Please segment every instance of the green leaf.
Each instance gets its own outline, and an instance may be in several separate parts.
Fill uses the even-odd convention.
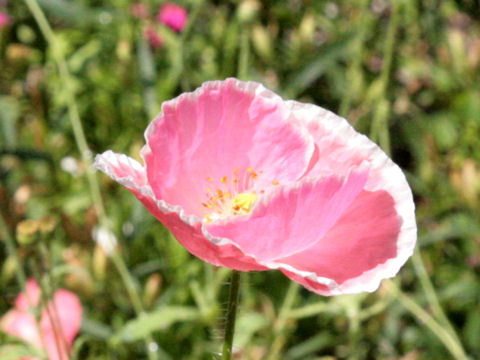
[[[350,52],[352,38],[352,34],[348,34],[340,40],[321,50],[317,56],[303,67],[297,75],[297,73],[285,82],[289,87],[287,92],[288,98],[294,98],[303,91],[327,71],[331,65],[347,57]]]
[[[111,328],[107,325],[98,321],[90,318],[83,316],[81,325],[82,333],[91,335],[91,336],[96,338],[105,340],[109,338],[112,334]]]
[[[76,72],[80,71],[83,66],[90,60],[98,56],[98,55],[102,50],[100,41],[94,39],[89,42],[75,51],[75,53],[71,55],[70,59],[68,60],[71,72]]]
[[[327,347],[334,341],[333,336],[327,333],[321,333],[311,337],[304,341],[298,344],[296,344],[288,350],[285,357],[289,359],[302,359],[309,358],[315,353]]]
[[[252,337],[256,332],[265,328],[269,325],[269,322],[265,316],[261,314],[257,313],[248,313],[239,317],[236,329],[235,340],[235,345],[241,348],[245,347],[250,341]]]
[[[70,24],[80,26],[88,26],[93,24],[97,24],[108,21],[111,21],[112,14],[105,10],[92,10],[92,9],[82,5],[77,2],[61,0],[39,0],[39,2],[42,7],[48,14],[58,18],[59,19]]]
[[[166,306],[148,314],[144,314],[137,318],[129,321],[114,335],[115,340],[118,340],[124,342],[131,342],[146,338],[147,336],[155,331],[164,330],[176,322],[187,321],[191,321],[199,318],[200,313],[196,308],[183,306]]]

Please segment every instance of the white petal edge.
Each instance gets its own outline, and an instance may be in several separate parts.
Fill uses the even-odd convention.
[[[162,200],[156,199],[151,188],[148,184],[142,186],[138,185],[132,176],[119,177],[115,173],[112,167],[121,163],[125,164],[142,173],[145,173],[145,168],[137,161],[123,154],[115,153],[109,150],[101,154],[96,155],[93,166],[102,171],[112,179],[129,189],[135,190],[142,195],[151,199],[154,201],[160,211],[167,213],[172,212],[177,213],[182,221],[192,226],[201,222],[200,218],[194,215],[187,215],[181,207],[169,204]]]

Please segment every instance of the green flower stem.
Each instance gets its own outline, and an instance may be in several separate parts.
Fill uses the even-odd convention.
[[[185,27],[181,33],[181,40],[184,44],[190,35],[192,33],[193,25],[196,21],[199,16],[200,12],[205,4],[205,0],[197,0],[193,4],[189,14],[187,23],[186,23]]]
[[[156,80],[156,68],[155,70],[153,55],[147,42],[142,33],[137,40],[137,55],[140,72],[141,81],[143,89],[145,112],[149,119],[153,119],[159,111],[159,107],[156,98],[157,98],[155,86]]]
[[[146,315],[142,302],[138,293],[136,284],[131,275],[126,265],[118,251],[118,249],[114,249],[116,250],[110,255],[111,259],[115,266],[123,282],[135,311],[136,314],[139,318]],[[148,354],[150,360],[158,359],[158,345],[154,341],[152,336],[148,335],[145,339],[146,345],[146,350]],[[149,346],[153,344],[153,347]]]
[[[88,167],[87,176],[93,203],[101,224],[109,229],[109,224],[101,196],[100,187],[95,174],[92,169],[92,155],[87,143],[84,130],[81,121],[73,89],[71,76],[64,56],[58,45],[56,37],[44,13],[36,0],[24,0],[52,51],[59,74],[64,84],[64,88],[67,100],[67,104],[69,116],[71,122],[76,143],[83,160]],[[141,316],[144,312],[139,299],[138,291],[122,257],[116,253],[113,254],[112,260],[117,269],[128,292],[137,316]],[[157,346],[152,347],[148,346],[154,342],[151,336],[147,336],[145,339],[147,353],[150,360],[154,360],[158,359],[158,355]]]
[[[138,316],[139,315],[144,313],[143,306],[137,291],[137,287],[132,277],[131,277],[127,267],[121,256],[116,249],[110,256],[112,261],[117,269],[117,270],[121,277],[131,301],[132,304]]]
[[[238,71],[238,78],[242,80],[248,80],[249,55],[249,34],[250,32],[247,24],[246,27],[242,32],[240,40],[240,45]]]
[[[396,288],[396,290],[400,295],[399,299],[402,304],[406,308],[436,334],[456,359],[466,359],[467,357],[460,340],[453,327],[442,309],[434,288],[428,276],[421,257],[419,247],[412,257],[415,272],[420,281],[424,293],[434,315],[434,318],[426,312],[413,300],[402,293],[400,289]],[[401,2],[397,1],[392,3],[392,13],[386,37],[382,70],[380,76],[380,83],[379,100],[375,109],[371,129],[370,137],[375,141],[379,141],[381,147],[387,154],[391,154],[390,143],[390,139],[388,127],[388,116],[390,112],[390,103],[386,97],[386,90],[388,86],[392,63],[395,39],[399,24],[399,17]]]
[[[278,359],[282,349],[286,341],[287,335],[285,331],[285,326],[287,322],[291,317],[291,310],[293,306],[296,296],[300,287],[296,282],[291,281],[286,295],[278,316],[273,326],[273,332],[274,340],[270,348],[269,353],[267,359],[272,360]]]
[[[378,141],[383,150],[390,156],[390,140],[388,126],[388,118],[390,111],[390,103],[386,95],[386,90],[388,86],[392,63],[394,49],[395,39],[399,24],[400,11],[401,1],[394,1],[392,4],[391,16],[386,36],[384,51],[381,74],[379,79],[380,85],[378,92],[378,98],[377,105],[374,110],[370,133],[370,138],[374,141]]]
[[[433,286],[424,265],[421,255],[420,249],[418,246],[415,252],[412,257],[413,266],[416,274],[419,279],[427,300],[434,316],[445,328],[445,330],[449,332],[452,338],[456,341],[459,348],[464,352],[463,347],[459,338],[456,332],[451,324],[442,308]]]
[[[399,25],[399,21],[401,1],[392,2],[392,7],[390,20],[386,36],[384,52],[382,68],[380,76],[382,83],[382,94],[384,95],[386,90],[388,86],[392,63],[395,41],[395,39]]]
[[[347,80],[349,84],[346,94],[342,98],[339,110],[339,115],[343,117],[347,117],[353,98],[355,86],[354,88],[355,75],[361,71],[364,49],[366,34],[370,27],[369,24],[369,8],[370,0],[359,0],[360,12],[359,29],[354,41],[353,48],[352,60],[347,70]]]
[[[24,0],[38,25],[42,34],[50,47],[59,72],[60,76],[64,83],[64,89],[67,101],[67,107],[76,143],[81,155],[82,159],[89,168],[92,162],[92,156],[86,140],[74,94],[71,77],[67,63],[58,45],[56,37],[45,15],[36,0]],[[100,218],[105,218],[105,211],[101,197],[100,187],[93,171],[89,169],[87,176],[94,205],[97,213]]]
[[[447,329],[444,328],[443,324],[440,324],[429,314],[412,299],[401,291],[394,282],[388,280],[388,283],[395,294],[397,299],[400,303],[403,306],[436,335],[455,359],[463,360],[467,360],[468,358],[462,346],[456,340]]]
[[[233,270],[231,275],[230,288],[226,318],[224,341],[222,353],[222,360],[230,360],[232,354],[233,338],[234,334],[236,317],[239,295],[240,273],[239,271]]]
[[[191,9],[189,13],[188,20],[184,28],[181,33],[178,46],[179,46],[178,50],[177,61],[180,63],[176,66],[179,70],[179,74],[184,74],[186,65],[185,62],[186,56],[185,56],[188,37],[192,34],[193,26],[196,22],[204,5],[205,0],[198,0],[193,4]],[[187,92],[192,91],[191,85],[190,81],[187,76],[180,76],[180,87],[183,92]]]
[[[435,317],[434,319],[427,313],[413,300],[407,297],[398,290],[402,294],[401,303],[437,335],[456,358],[461,359],[467,358],[459,337],[442,309],[434,288],[429,278],[425,268],[418,247],[412,258],[415,272],[420,281],[423,291]],[[375,109],[372,124],[370,137],[374,140],[378,140],[381,147],[387,154],[391,153],[389,132],[388,125],[388,119],[391,104],[386,97],[386,90],[388,86],[392,63],[396,35],[399,25],[401,1],[392,3],[392,13],[386,37],[382,70],[380,76],[380,85],[379,100]]]

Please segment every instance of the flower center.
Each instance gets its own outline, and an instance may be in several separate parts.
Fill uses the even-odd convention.
[[[243,193],[239,194],[233,199],[232,204],[232,209],[233,209],[235,213],[240,213],[244,214],[248,213],[255,202],[258,198],[258,197],[255,192],[251,193]]]
[[[206,190],[206,201],[201,205],[210,211],[204,217],[204,222],[208,223],[221,218],[232,215],[241,215],[249,213],[254,204],[258,199],[259,194],[263,194],[265,190],[256,190],[256,181],[263,171],[256,172],[250,167],[241,172],[237,167],[233,171],[233,177],[224,176],[216,180],[210,177],[205,178],[209,184]]]

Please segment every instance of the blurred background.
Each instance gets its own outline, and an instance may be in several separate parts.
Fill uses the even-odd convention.
[[[73,346],[73,359],[218,359],[229,271],[203,263],[186,252],[126,189],[91,169],[92,155],[109,149],[138,158],[145,128],[159,110],[162,102],[199,86],[204,81],[234,76],[260,82],[285,98],[314,103],[345,116],[357,130],[372,137],[403,168],[415,194],[419,232],[418,251],[393,281],[385,281],[376,293],[325,298],[297,286],[278,272],[247,273],[242,277],[241,302],[235,341],[237,359],[480,359],[480,145],[480,5],[478,0],[364,0],[334,1],[300,0],[176,1],[175,15],[161,16],[163,1],[95,0],[0,0],[0,297],[0,315],[8,311],[20,290],[21,276],[47,277],[52,284],[76,292],[83,305],[83,326]],[[23,346],[16,338],[0,333],[0,348],[5,359]]]

